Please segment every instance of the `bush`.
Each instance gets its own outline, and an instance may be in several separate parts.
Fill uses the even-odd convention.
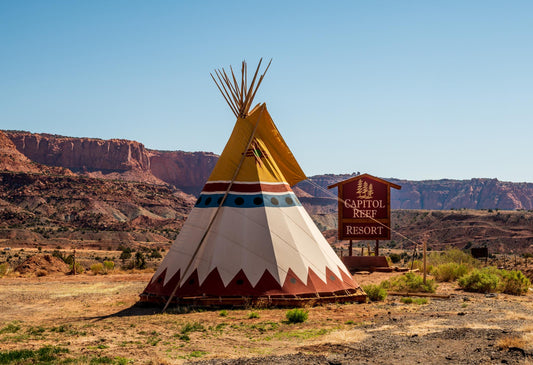
[[[90,266],[90,270],[96,275],[105,273],[104,272],[104,267],[102,263],[97,263]]]
[[[181,330],[181,334],[187,334],[193,332],[205,332],[206,330],[204,326],[199,322],[188,322],[183,325]]]
[[[416,298],[406,297],[402,297],[401,300],[402,303],[407,304],[411,304],[413,303],[419,305],[427,304],[428,303],[428,299],[426,298]]]
[[[387,291],[380,285],[371,284],[363,286],[363,290],[366,292],[367,296],[370,301],[382,301],[386,299],[387,295]]]
[[[437,266],[443,264],[452,262],[459,264],[465,264],[470,267],[474,268],[480,266],[480,262],[474,258],[470,255],[458,249],[449,249],[441,253],[433,252],[428,255],[428,263],[433,266]]]
[[[414,260],[413,263],[413,269],[417,269],[421,272],[423,273],[424,269],[423,262],[422,260]],[[426,263],[426,272],[428,273],[432,271],[433,269],[433,265],[429,264],[429,259]]]
[[[79,274],[84,272],[85,270],[83,266],[78,262],[77,263],[76,261],[75,266],[76,271],[75,269],[76,274]],[[73,264],[71,264],[69,265],[70,269],[70,272],[73,273],[74,273]]]
[[[65,258],[63,254],[57,249],[52,252],[52,256],[56,257],[62,260],[63,261],[65,261]]]
[[[253,311],[249,313],[248,318],[249,319],[254,319],[259,318],[259,314],[256,312]]]
[[[527,293],[531,284],[530,280],[520,271],[514,271],[500,270],[502,281],[501,290],[503,293],[515,295],[522,295]]]
[[[2,277],[8,274],[11,270],[10,265],[7,263],[4,263],[0,264],[0,277]]]
[[[465,275],[458,280],[459,286],[468,291],[477,292],[488,293],[497,291],[498,287],[500,283],[500,277],[497,272],[499,271],[489,267],[487,268],[479,269],[475,269],[469,274]]]
[[[138,252],[135,254],[134,267],[140,269],[145,269],[146,267],[146,263],[144,254],[140,252]]]
[[[399,263],[401,260],[401,256],[400,254],[392,253],[389,256],[389,257],[392,263]]]
[[[124,261],[130,259],[132,256],[131,251],[123,250],[119,257],[120,261],[121,259],[124,263]]]
[[[300,323],[305,322],[308,318],[308,311],[304,309],[299,308],[295,308],[286,312],[286,317],[288,322],[291,323]]]
[[[72,264],[74,261],[74,256],[71,254],[65,257],[64,255],[63,260],[64,262],[69,265],[73,265]]]
[[[427,279],[425,284],[423,283],[423,279],[422,277],[411,272],[407,273],[390,280],[391,281],[386,281],[381,284],[384,288],[388,288],[399,291],[418,292],[427,292],[434,293],[437,286],[434,280]]]
[[[108,274],[107,273],[114,270],[115,265],[113,261],[104,261],[103,264],[104,269],[104,273]]]
[[[440,264],[432,269],[431,273],[437,281],[444,282],[449,282],[454,281],[458,279],[466,274],[472,270],[472,268],[462,263],[449,262],[449,263]]]
[[[46,364],[54,362],[55,363],[58,359],[58,355],[62,353],[68,353],[69,349],[51,346],[45,346],[36,350],[27,350],[29,349],[0,351],[0,364],[24,364],[35,363]]]

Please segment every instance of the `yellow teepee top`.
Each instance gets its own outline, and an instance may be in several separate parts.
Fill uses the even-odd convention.
[[[244,153],[244,160],[234,182],[267,182],[272,183],[285,182],[292,186],[298,182],[307,179],[305,175],[275,125],[264,103],[252,110],[246,118],[238,118],[232,133],[210,177],[207,182],[222,181],[231,181]],[[249,142],[253,132],[253,137],[250,144]]]

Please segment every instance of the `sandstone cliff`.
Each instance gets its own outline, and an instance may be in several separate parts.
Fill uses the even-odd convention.
[[[90,138],[77,138],[46,134],[38,134],[16,131],[7,131],[6,133],[20,152],[33,161],[46,165],[66,167],[74,171],[92,171],[97,170],[107,172],[125,172],[133,169],[148,171],[150,167],[150,163],[147,151],[141,143],[137,142],[118,139],[105,140]]]
[[[0,130],[0,171],[14,171],[28,173],[48,173],[68,175],[72,175],[72,172],[65,168],[61,167],[54,167],[44,166],[33,161],[18,150],[13,142],[6,133]]]
[[[215,154],[206,152],[161,151],[147,149],[139,142],[118,139],[106,140],[90,138],[77,138],[17,131],[6,131],[2,144],[10,152],[2,152],[5,156],[0,159],[4,170],[30,172],[37,172],[31,165],[35,162],[46,165],[68,168],[80,174],[93,177],[171,185],[189,194],[198,195],[219,157]],[[392,190],[391,200],[393,209],[428,209],[433,210],[466,208],[473,209],[506,209],[511,210],[522,209],[529,210],[533,209],[533,184],[504,182],[494,179],[408,181],[409,180],[386,179],[402,186],[401,190]],[[328,191],[327,186],[357,175],[353,174],[334,175],[327,174],[313,176],[297,185],[294,190],[304,205],[314,213],[325,213],[336,211],[335,189]],[[13,149],[13,143],[18,151]]]
[[[7,139],[15,145],[21,156],[44,165],[65,167],[80,174],[92,177],[118,180],[137,181],[158,184],[169,184],[191,194],[198,194],[208,177],[218,158],[215,154],[203,152],[161,151],[147,149],[144,145],[138,142],[119,139],[104,140],[93,138],[78,138],[47,134],[37,134],[21,131],[6,131]],[[6,170],[26,172],[15,168]]]
[[[494,179],[452,180],[448,179],[438,180],[413,181],[385,178],[389,181],[402,186],[401,190],[391,189],[391,203],[392,209],[417,209],[440,210],[468,208],[466,209],[492,209],[515,210],[519,209],[528,210],[533,209],[533,183],[521,183],[505,182]],[[357,175],[338,175],[328,174],[313,176],[297,185],[300,189],[317,198],[323,200],[322,204],[337,193],[336,189],[328,190],[327,186]],[[302,203],[306,204],[309,198],[302,198]],[[327,213],[336,204],[332,202],[329,210],[323,212]]]
[[[198,195],[203,187],[216,163],[218,159],[217,155],[211,153],[201,152],[165,151],[160,151],[152,150],[150,159],[151,171],[153,175],[165,182],[172,185],[189,194]]]

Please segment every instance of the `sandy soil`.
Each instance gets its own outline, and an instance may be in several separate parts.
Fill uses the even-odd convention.
[[[206,364],[399,364],[423,363],[432,364],[489,364],[498,363],[527,364],[533,362],[533,295],[518,297],[500,294],[494,297],[459,291],[451,284],[440,284],[438,293],[451,295],[450,299],[430,299],[426,305],[403,304],[398,297],[390,297],[383,303],[328,305],[309,308],[309,320],[301,324],[288,324],[285,320],[286,309],[251,309],[192,311],[177,307],[165,315],[157,308],[135,306],[138,296],[151,277],[151,273],[100,275],[79,275],[75,277],[62,275],[33,278],[0,278],[0,351],[19,349],[37,349],[49,344],[69,351],[60,355],[61,360],[69,359],[75,363],[179,364],[199,361]],[[359,283],[376,283],[389,277],[389,273],[374,273],[369,275],[355,275]]]

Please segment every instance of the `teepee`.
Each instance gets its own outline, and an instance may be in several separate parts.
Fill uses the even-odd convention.
[[[223,69],[215,71],[218,81],[212,76],[237,119],[231,136],[181,231],[141,296],[141,301],[166,303],[165,309],[171,302],[210,305],[232,305],[256,303],[279,305],[300,305],[309,301],[364,301],[365,295],[313,222],[290,187],[306,177],[274,124],[264,103],[250,109],[254,96],[270,64],[258,79],[261,61],[249,86],[247,82],[246,63],[243,61],[240,85],[232,69],[229,77]]]

